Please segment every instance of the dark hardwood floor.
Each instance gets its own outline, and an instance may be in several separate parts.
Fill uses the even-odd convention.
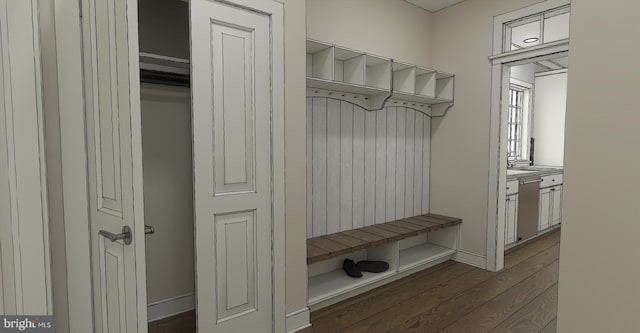
[[[300,332],[305,333],[366,332],[456,332],[513,332],[552,333],[556,331],[558,265],[560,232],[558,230],[510,251],[505,258],[505,270],[494,273],[452,261],[444,263],[326,308],[311,313],[312,326]],[[192,312],[150,324],[149,333],[195,333],[195,316]]]

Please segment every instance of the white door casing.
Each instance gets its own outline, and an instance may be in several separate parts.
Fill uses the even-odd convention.
[[[567,53],[569,49],[569,40],[548,43],[535,47],[507,52],[503,51],[505,36],[504,24],[508,22],[570,4],[570,0],[547,0],[513,11],[494,17],[493,40],[493,54],[489,58],[492,64],[491,114],[490,131],[489,174],[487,228],[487,269],[493,271],[501,270],[504,265],[504,240],[506,220],[505,208],[506,198],[506,175],[507,157],[505,152],[507,143],[507,138],[506,122],[508,109],[503,101],[508,100],[508,90],[510,73],[509,66],[526,64],[548,59],[561,53]]]
[[[142,169],[141,123],[138,51],[137,0],[82,0],[83,52],[88,153],[90,220],[94,317],[94,332],[106,333],[125,332],[146,332],[146,291]],[[129,245],[123,240],[112,241],[98,233],[104,231],[114,234],[120,234],[124,227],[130,227],[132,240]]]
[[[283,330],[284,302],[282,298],[283,272],[284,201],[284,160],[282,31],[282,5],[274,1],[242,0],[233,3],[203,0],[191,0],[190,4],[193,126],[197,317],[198,332],[270,332]]]
[[[47,194],[42,99],[42,81],[38,9],[38,2],[34,0],[13,1],[9,0],[0,0],[0,314],[20,315],[51,314],[52,308]]]

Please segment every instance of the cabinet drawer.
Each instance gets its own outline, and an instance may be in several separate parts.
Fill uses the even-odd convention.
[[[539,187],[544,188],[563,184],[563,174],[555,174],[553,175],[549,175],[541,177],[542,181]]]
[[[512,181],[507,181],[506,190],[506,195],[517,194],[518,192],[519,185],[519,181],[517,180],[510,180]]]

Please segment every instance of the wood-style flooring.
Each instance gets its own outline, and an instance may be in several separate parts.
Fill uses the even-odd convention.
[[[505,257],[505,267],[502,271],[494,273],[452,261],[444,263],[323,309],[311,313],[312,327],[300,331],[306,333],[363,332],[371,333],[384,332],[461,332],[465,333],[488,332],[509,332],[554,333],[556,328],[558,266],[560,231],[556,230],[527,244],[511,250]],[[149,324],[149,333],[195,333],[195,314],[191,312],[182,315]]]

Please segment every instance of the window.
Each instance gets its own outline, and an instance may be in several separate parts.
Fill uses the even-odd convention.
[[[530,88],[512,84],[509,90],[508,118],[507,155],[509,161],[528,160],[528,149],[529,133],[528,129],[529,119],[529,112],[528,108],[529,104]]]
[[[523,18],[508,22],[504,24],[505,45],[503,45],[503,52],[512,51],[525,48],[561,40],[569,39],[570,6],[565,6],[560,8],[547,11]]]

